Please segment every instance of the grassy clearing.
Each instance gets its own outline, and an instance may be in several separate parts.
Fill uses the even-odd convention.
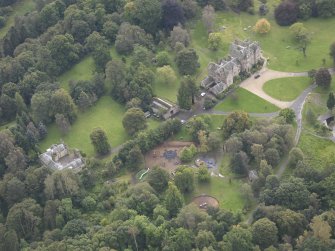
[[[9,122],[0,126],[0,132],[2,130],[11,128],[11,127],[16,125],[16,122],[14,121],[10,122]]]
[[[283,78],[271,80],[265,83],[264,87],[263,85],[263,90],[269,95],[279,100],[284,101],[292,101],[296,99],[311,83],[310,79],[307,77],[295,77],[293,78]]]
[[[77,80],[75,81],[82,80],[89,80],[93,77],[95,69],[95,65],[92,57],[88,56],[75,65],[68,71],[63,74],[59,77],[60,86],[66,90],[69,90],[69,82],[72,80]]]
[[[21,0],[13,6],[13,10],[12,14],[8,17],[7,21],[4,27],[0,29],[0,38],[3,38],[11,27],[13,26],[15,21],[15,17],[19,16],[23,16],[25,14],[35,9],[35,4],[34,0]]]
[[[224,100],[215,107],[215,110],[228,112],[233,111],[239,110],[247,112],[262,113],[266,113],[275,112],[279,110],[279,108],[254,94],[244,89],[240,88],[239,88],[235,91],[234,95],[230,95]]]
[[[193,197],[198,196],[204,194],[209,195],[215,197],[219,201],[220,207],[235,212],[243,209],[245,203],[240,192],[240,188],[243,183],[241,180],[233,179],[230,184],[228,178],[211,177],[211,183],[205,184],[196,184],[195,191],[191,194],[185,196],[186,203],[190,203]]]
[[[226,116],[222,115],[205,115],[208,116],[211,118],[212,122],[211,126],[210,131],[218,131],[219,127],[220,129]],[[174,135],[173,139],[175,140],[186,141],[192,141],[192,137],[191,136],[188,132],[187,127],[187,123],[183,125],[181,131],[175,135]]]
[[[77,148],[81,150],[91,157],[95,155],[93,147],[91,144],[89,136],[95,126],[103,128],[106,132],[112,147],[115,147],[125,142],[129,138],[124,129],[122,123],[123,115],[125,111],[123,106],[117,103],[110,97],[104,95],[97,103],[94,107],[83,113],[79,113],[77,118],[70,131],[66,136],[62,136],[55,124],[52,124],[48,129],[48,136],[45,140],[41,142],[40,146],[42,150],[47,149],[50,145],[61,141],[62,140],[71,147]],[[149,128],[156,127],[159,123],[159,121],[149,120]]]
[[[331,165],[335,164],[335,145],[333,141],[318,138],[312,135],[306,133],[302,133],[300,140],[298,145],[305,154],[306,161],[312,168],[322,169]]]
[[[311,19],[304,22],[307,29],[309,29],[312,34],[312,39],[311,43],[307,49],[307,57],[305,58],[302,53],[296,48],[297,46],[293,40],[288,27],[281,27],[277,25],[273,17],[269,15],[266,17],[271,24],[272,28],[268,34],[264,35],[255,34],[252,29],[247,27],[254,25],[260,17],[256,15],[253,16],[245,13],[238,14],[227,12],[217,14],[216,26],[218,27],[227,26],[223,33],[226,41],[230,42],[237,38],[250,38],[259,41],[266,56],[270,58],[269,67],[276,70],[285,71],[306,71],[323,66],[323,59],[326,59],[326,67],[331,66],[331,60],[329,56],[329,47],[332,42],[335,35],[335,31],[333,28],[335,25],[335,18],[325,19]],[[248,30],[244,31],[245,27]]]

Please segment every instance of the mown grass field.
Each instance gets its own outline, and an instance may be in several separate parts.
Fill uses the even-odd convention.
[[[271,24],[271,31],[265,35],[259,35],[255,33],[252,28],[261,17],[257,15],[252,15],[245,13],[238,14],[230,12],[219,12],[216,17],[216,31],[221,31],[223,26],[226,28],[221,32],[224,38],[224,45],[223,52],[227,52],[229,44],[236,39],[244,39],[248,38],[254,40],[259,41],[265,56],[270,58],[268,67],[274,70],[296,72],[307,71],[312,69],[316,69],[322,66],[329,67],[332,63],[329,54],[329,48],[335,37],[335,18],[323,19],[311,19],[303,22],[305,26],[312,34],[312,40],[307,49],[307,57],[303,56],[302,52],[297,49],[297,46],[293,39],[288,27],[281,27],[277,25],[272,14],[265,16]],[[197,33],[191,37],[196,41],[200,40],[198,39],[202,30],[197,28],[194,33]],[[203,46],[207,49],[207,36],[203,38]],[[323,64],[323,59],[326,59],[326,65]],[[221,52],[216,55],[221,55]],[[208,57],[212,58],[210,54]],[[195,44],[200,42],[194,42]]]
[[[122,121],[125,110],[123,106],[117,103],[109,96],[103,96],[97,103],[97,104],[87,111],[83,113],[78,113],[78,118],[72,126],[69,133],[63,137],[55,124],[50,125],[48,129],[48,136],[45,140],[41,142],[40,146],[42,150],[46,149],[52,144],[60,142],[62,140],[71,147],[80,149],[89,156],[91,157],[95,155],[93,146],[90,141],[89,135],[95,127],[101,127],[106,131],[109,141],[112,147],[115,147],[123,143],[129,138],[124,129],[122,123]],[[149,119],[149,128],[157,126],[159,122]]]
[[[252,93],[244,89],[240,88],[238,88],[234,93],[234,94],[227,97],[220,103],[214,108],[215,110],[227,112],[239,110],[241,111],[259,113],[269,113],[278,111],[279,109],[278,107],[274,105]]]
[[[35,4],[34,0],[21,0],[13,6],[13,11],[9,17],[8,18],[4,27],[0,29],[0,38],[4,37],[9,29],[10,29],[10,27],[14,25],[16,15],[17,16],[22,16],[27,13],[35,9]]]
[[[241,180],[233,179],[229,183],[229,178],[212,177],[210,183],[200,184],[196,184],[195,189],[192,193],[185,196],[186,203],[191,203],[192,199],[197,196],[204,194],[212,196],[216,198],[219,202],[220,207],[234,212],[238,211],[242,211],[245,204],[240,191],[240,188],[243,183]]]
[[[292,101],[296,99],[311,83],[311,80],[307,77],[295,77],[291,78],[283,78],[271,80],[265,83],[263,87],[263,90],[270,96],[279,100],[284,101]]]

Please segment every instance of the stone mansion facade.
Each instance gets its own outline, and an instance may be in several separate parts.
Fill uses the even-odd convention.
[[[248,40],[242,41],[236,40],[231,44],[228,58],[222,60],[218,63],[210,63],[208,67],[208,76],[202,81],[201,86],[215,95],[219,94],[226,90],[234,81],[234,77],[238,77],[241,72],[245,72],[249,73],[253,66],[260,62],[262,57],[261,53],[261,49],[258,42]]]

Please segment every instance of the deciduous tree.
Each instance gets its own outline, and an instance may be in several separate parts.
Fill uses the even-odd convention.
[[[106,154],[110,152],[111,148],[110,144],[109,144],[107,136],[105,132],[102,128],[95,128],[90,135],[90,138],[93,145],[95,149],[96,153],[101,154]]]
[[[131,108],[126,112],[122,121],[123,125],[123,126],[128,134],[130,135],[134,135],[135,134],[141,130],[144,130],[147,126],[147,122],[144,113],[141,109],[137,108]]]
[[[298,45],[298,47],[303,53],[304,57],[306,57],[306,53],[307,47],[310,43],[311,41],[311,34],[308,30],[308,29],[304,27],[303,23],[301,23],[297,22],[290,27],[290,31],[292,32],[294,39]]]
[[[258,20],[254,27],[254,31],[257,33],[262,34],[267,34],[271,29],[271,25],[268,21],[267,19],[263,18],[259,20]]]
[[[330,74],[328,69],[324,68],[321,68],[316,72],[315,76],[315,80],[316,84],[324,88],[329,88],[329,87],[331,83],[332,78]]]
[[[165,204],[166,208],[169,212],[170,217],[173,217],[177,215],[179,211],[182,207],[184,202],[181,194],[177,187],[171,182],[169,182],[165,197]]]
[[[255,222],[252,227],[252,232],[253,242],[258,245],[263,249],[276,244],[278,239],[277,232],[278,234],[278,230],[275,223],[266,218],[264,218]]]
[[[214,26],[215,12],[214,8],[210,5],[206,5],[208,6],[205,6],[202,12],[202,20],[204,25],[206,29],[208,34],[212,32],[213,32]]]

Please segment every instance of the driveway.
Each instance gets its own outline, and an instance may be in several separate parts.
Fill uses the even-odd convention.
[[[241,87],[251,92],[260,97],[277,106],[282,109],[286,108],[291,107],[294,102],[294,101],[290,102],[286,102],[278,100],[272,97],[265,93],[263,89],[263,85],[267,82],[274,79],[289,77],[295,77],[308,76],[307,72],[296,73],[290,72],[281,72],[272,70],[265,68],[264,68],[259,72],[260,76],[260,77],[256,79],[253,76],[247,79],[240,84],[240,88]]]

